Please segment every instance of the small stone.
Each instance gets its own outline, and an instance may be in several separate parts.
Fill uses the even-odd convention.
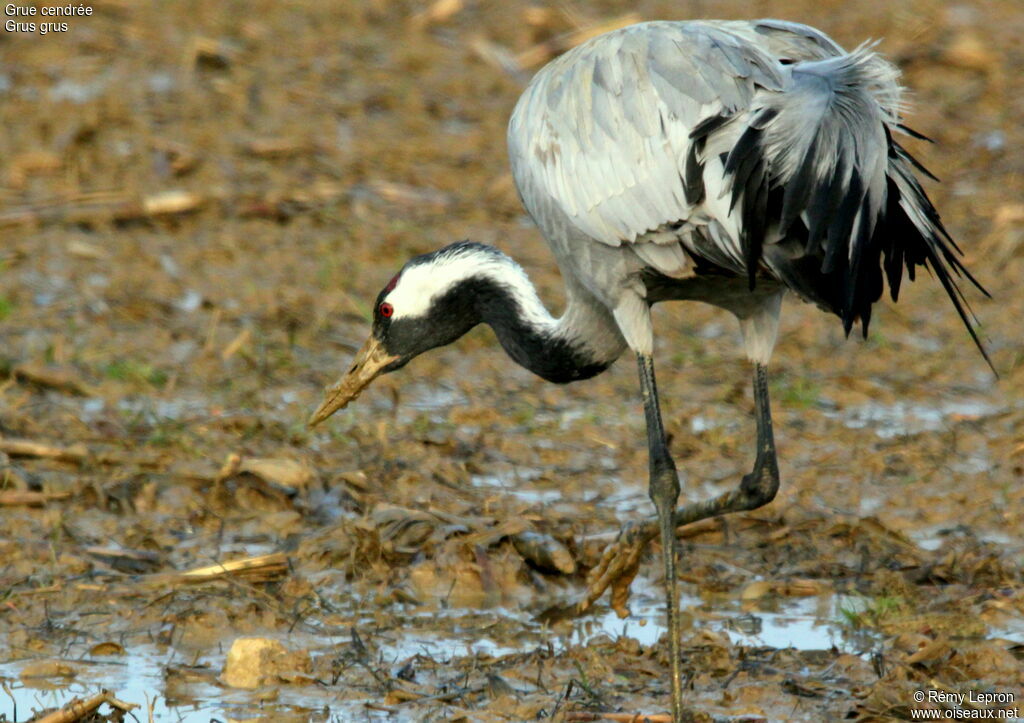
[[[297,671],[308,672],[312,666],[307,652],[303,651],[291,652],[278,641],[270,638],[237,638],[228,653],[221,679],[226,684],[232,687],[254,689],[263,685],[277,683],[281,674],[288,671]]]
[[[40,678],[69,678],[74,677],[77,673],[76,669],[72,666],[60,660],[44,660],[29,663],[22,668],[20,672],[21,679]]]

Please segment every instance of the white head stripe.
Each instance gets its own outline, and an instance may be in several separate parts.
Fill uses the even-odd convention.
[[[383,299],[394,307],[392,319],[419,318],[427,315],[432,304],[461,281],[474,277],[488,278],[504,285],[518,301],[527,321],[539,326],[552,324],[553,320],[546,311],[522,268],[508,257],[493,250],[470,246],[455,246],[440,252],[429,260],[407,266],[402,272],[395,287]]]

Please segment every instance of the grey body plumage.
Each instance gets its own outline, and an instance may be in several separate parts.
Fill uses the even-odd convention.
[[[776,339],[781,299],[788,291],[839,316],[848,334],[858,320],[865,330],[886,283],[895,301],[904,273],[924,265],[939,280],[981,350],[957,280],[964,277],[981,289],[960,262],[957,249],[915,175],[926,172],[895,139],[903,132],[898,71],[865,45],[849,54],[820,31],[792,22],[647,22],[602,35],[559,57],[538,73],[520,99],[509,123],[508,140],[513,175],[523,203],[550,245],[566,285],[566,311],[557,320],[547,312],[522,269],[504,253],[478,244],[458,243],[411,260],[378,295],[372,334],[348,373],[330,389],[310,422],[316,424],[347,404],[379,374],[395,370],[423,351],[452,341],[480,322],[491,325],[511,358],[552,382],[579,381],[601,372],[629,347],[637,356],[650,458],[649,488],[658,524],[628,527],[604,555],[575,611],[584,613],[610,585],[628,585],[639,561],[637,549],[660,535],[671,648],[673,717],[682,721],[675,527],[713,516],[760,507],[772,501],[780,484],[768,397],[767,366]],[[704,301],[732,312],[739,320],[748,357],[753,361],[757,460],[735,490],[676,509],[680,485],[663,428],[653,362],[652,304],[673,300]]]
[[[849,54],[821,32],[792,22],[756,21],[647,22],[603,35],[565,54],[541,70],[521,97],[509,124],[508,139],[513,173],[524,204],[548,240],[569,283],[568,294],[581,287],[620,317],[645,316],[648,292],[640,277],[649,270],[683,281],[711,267],[784,289],[841,316],[848,332],[855,321],[869,322],[871,305],[881,296],[883,263],[894,299],[904,270],[927,264],[944,284],[965,323],[970,320],[954,278],[966,274],[937,215],[913,173],[916,163],[893,137],[903,131],[897,69],[864,46]],[[650,350],[647,321],[631,318],[623,324],[639,331],[622,330],[632,348]],[[752,313],[731,291],[720,304],[740,315]],[[714,285],[702,284],[709,303],[717,303]],[[682,283],[676,299],[695,298]]]

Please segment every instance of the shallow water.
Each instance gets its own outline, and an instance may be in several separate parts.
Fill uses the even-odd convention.
[[[70,661],[80,669],[76,678],[65,687],[49,690],[34,689],[17,676],[27,660],[0,665],[0,679],[6,679],[11,696],[0,696],[0,710],[12,720],[26,720],[31,711],[63,705],[75,697],[86,697],[104,688],[114,691],[120,700],[142,704],[143,715],[150,701],[155,721],[208,721],[211,716],[244,717],[274,716],[301,709],[314,720],[329,718],[312,712],[321,703],[334,715],[385,715],[366,710],[359,701],[340,701],[328,689],[317,695],[315,689],[278,687],[280,694],[276,701],[258,704],[255,692],[225,689],[202,682],[175,684],[171,693],[164,670],[167,665],[183,665],[181,657],[147,646],[134,646],[116,660]],[[629,618],[621,619],[608,609],[576,621],[568,628],[548,629],[523,611],[496,608],[483,615],[476,611],[451,609],[410,616],[400,628],[368,636],[367,643],[378,661],[394,670],[416,655],[443,662],[459,658],[496,657],[531,651],[552,644],[556,654],[602,637],[614,640],[622,636],[636,639],[643,647],[656,646],[666,630],[658,588],[649,580],[637,579]],[[839,599],[832,596],[779,601],[771,604],[772,610],[744,610],[738,601],[711,604],[689,595],[683,597],[682,608],[694,615],[694,626],[724,633],[736,645],[819,650],[845,646],[838,613]],[[514,619],[521,631],[513,642],[478,632],[483,627]],[[349,636],[317,641],[326,647],[348,645]],[[223,661],[202,659],[188,663],[208,663],[215,671]],[[368,628],[372,621],[364,621],[359,627]],[[14,717],[15,702],[19,718]]]
[[[105,3],[64,36],[5,38],[18,72],[0,73],[2,224],[0,327],[6,341],[0,415],[3,436],[96,453],[82,464],[48,457],[11,459],[13,490],[55,497],[44,505],[0,507],[0,684],[0,718],[18,718],[103,688],[142,706],[153,696],[153,720],[407,720],[496,717],[509,703],[487,677],[507,679],[532,720],[569,708],[663,711],[667,702],[663,603],[656,553],[645,557],[625,620],[602,604],[585,618],[544,627],[532,615],[579,593],[581,578],[547,574],[493,529],[521,519],[563,541],[585,566],[620,523],[651,515],[644,424],[632,355],[586,383],[549,386],[509,361],[484,327],[383,377],[325,425],[307,431],[304,420],[364,341],[376,294],[410,257],[462,238],[493,244],[520,261],[553,314],[566,308],[559,268],[516,195],[503,140],[509,112],[534,66],[513,77],[504,63],[631,12],[644,19],[749,15],[750,3],[433,3],[279,3],[256,0],[241,15],[208,3]],[[935,278],[905,285],[900,304],[879,303],[868,341],[842,340],[841,326],[808,303],[786,303],[771,375],[784,486],[772,506],[694,530],[683,603],[688,650],[711,649],[723,664],[694,668],[693,703],[713,716],[820,721],[870,717],[851,685],[870,687],[886,703],[907,704],[931,679],[1024,691],[1018,644],[1023,640],[1024,364],[1020,348],[1023,176],[1012,150],[1024,146],[1024,76],[1019,52],[1020,0],[957,4],[920,0],[912,9],[859,3],[786,0],[764,4],[758,12],[815,24],[851,48],[866,37],[883,38],[878,50],[898,60],[914,100],[911,124],[939,142],[906,146],[947,182],[925,185],[992,302],[962,283],[1002,380],[994,384]],[[701,304],[656,307],[658,385],[687,500],[705,499],[735,487],[754,457],[753,402],[737,324],[728,314]],[[249,692],[224,689],[215,682],[233,637],[268,635],[312,655],[317,682]],[[274,551],[288,556],[285,571],[176,588],[141,578]],[[979,657],[919,666],[893,641],[903,633],[940,639],[967,626]],[[67,658],[78,675],[52,691],[28,687],[18,676],[30,658]],[[219,477],[232,456],[300,462],[310,475]],[[852,596],[740,599],[753,583],[794,579]],[[11,377],[7,367],[53,365],[93,391],[89,397]],[[388,704],[376,674],[393,675],[410,659],[417,676],[404,687],[425,701]],[[127,647],[123,657],[85,661],[93,643],[113,639]],[[880,596],[905,605],[891,618],[873,619]],[[147,212],[186,195],[199,205],[181,212]],[[884,657],[900,675],[880,680],[868,652]],[[817,698],[787,691],[786,677],[823,691]],[[451,685],[486,689],[449,705]],[[575,681],[602,681],[594,701]],[[773,654],[784,646],[828,655]],[[445,610],[451,581],[464,592]],[[116,565],[96,547],[125,552]],[[412,576],[426,570],[440,592]]]
[[[958,419],[976,420],[995,415],[1006,410],[1007,406],[983,399],[955,399],[934,404],[921,402],[900,401],[891,404],[869,403],[851,406],[840,411],[826,411],[825,416],[841,419],[847,428],[854,429],[872,428],[877,436],[884,439],[946,429]]]
[[[0,710],[10,721],[25,721],[33,711],[65,705],[75,697],[87,697],[105,688],[116,692],[117,698],[143,706],[135,714],[142,720],[151,704],[153,721],[205,722],[216,716],[228,720],[280,720],[296,714],[296,720],[413,720],[414,716],[371,710],[363,705],[379,703],[379,697],[340,700],[336,689],[279,686],[273,700],[260,702],[258,692],[222,688],[208,681],[224,661],[204,658],[184,662],[180,656],[151,646],[136,645],[119,658],[70,660],[79,672],[65,687],[50,687],[59,681],[49,679],[32,684],[18,677],[27,660],[0,664],[0,679],[7,692],[0,696]],[[658,584],[642,576],[634,582],[630,616],[623,620],[606,607],[592,615],[553,629],[539,623],[526,611],[498,608],[486,611],[451,609],[410,614],[397,627],[364,635],[375,660],[394,671],[418,656],[445,663],[459,659],[498,658],[551,646],[555,654],[605,638],[613,641],[621,637],[634,638],[645,648],[659,644],[666,628]],[[855,610],[864,600],[838,594],[791,599],[766,598],[750,602],[717,599],[712,602],[684,593],[680,606],[693,627],[725,634],[733,645],[807,651],[833,649],[858,655],[868,654],[876,635],[854,632],[844,622],[842,610]],[[351,642],[349,635],[306,640],[299,633],[285,643],[291,646],[309,645],[313,653],[343,648]],[[185,663],[207,667],[207,681],[172,682],[165,672],[168,665],[181,666]],[[1024,641],[1024,622],[991,628],[990,635],[1018,642]],[[502,624],[512,621],[517,630],[514,640],[504,639]],[[353,625],[361,630],[374,630],[372,617]]]

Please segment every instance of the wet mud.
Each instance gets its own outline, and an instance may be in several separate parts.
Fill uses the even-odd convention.
[[[787,300],[770,382],[783,486],[771,506],[681,529],[685,686],[693,720],[910,721],[917,711],[1024,710],[1024,294],[1024,127],[1024,15],[1017,2],[666,2],[528,4],[523,2],[165,3],[103,0],[61,34],[0,36],[0,462],[0,721],[30,721],[107,691],[132,712],[105,703],[80,720],[450,721],[621,720],[668,711],[669,691],[658,546],[646,553],[624,620],[603,600],[585,617],[550,622],[544,612],[578,598],[600,553],[622,524],[651,516],[643,420],[634,365],[625,359],[592,381],[555,388],[514,366],[484,327],[376,382],[354,403],[311,432],[305,421],[366,337],[371,300],[407,257],[464,238],[497,245],[521,262],[553,311],[561,307],[561,282],[551,256],[518,202],[504,153],[505,123],[523,84],[544,60],[593,29],[635,19],[776,16],[817,25],[849,48],[875,37],[912,87],[907,122],[937,142],[907,142],[943,182],[927,187],[992,300],[968,294],[1000,379],[987,370],[937,284],[926,275],[877,308],[867,340],[845,339],[839,322],[796,300]],[[754,460],[751,376],[733,319],[699,304],[656,309],[658,384],[686,501],[706,498],[736,485]],[[256,637],[281,643],[276,667],[251,689],[231,685],[224,666],[235,640]]]

